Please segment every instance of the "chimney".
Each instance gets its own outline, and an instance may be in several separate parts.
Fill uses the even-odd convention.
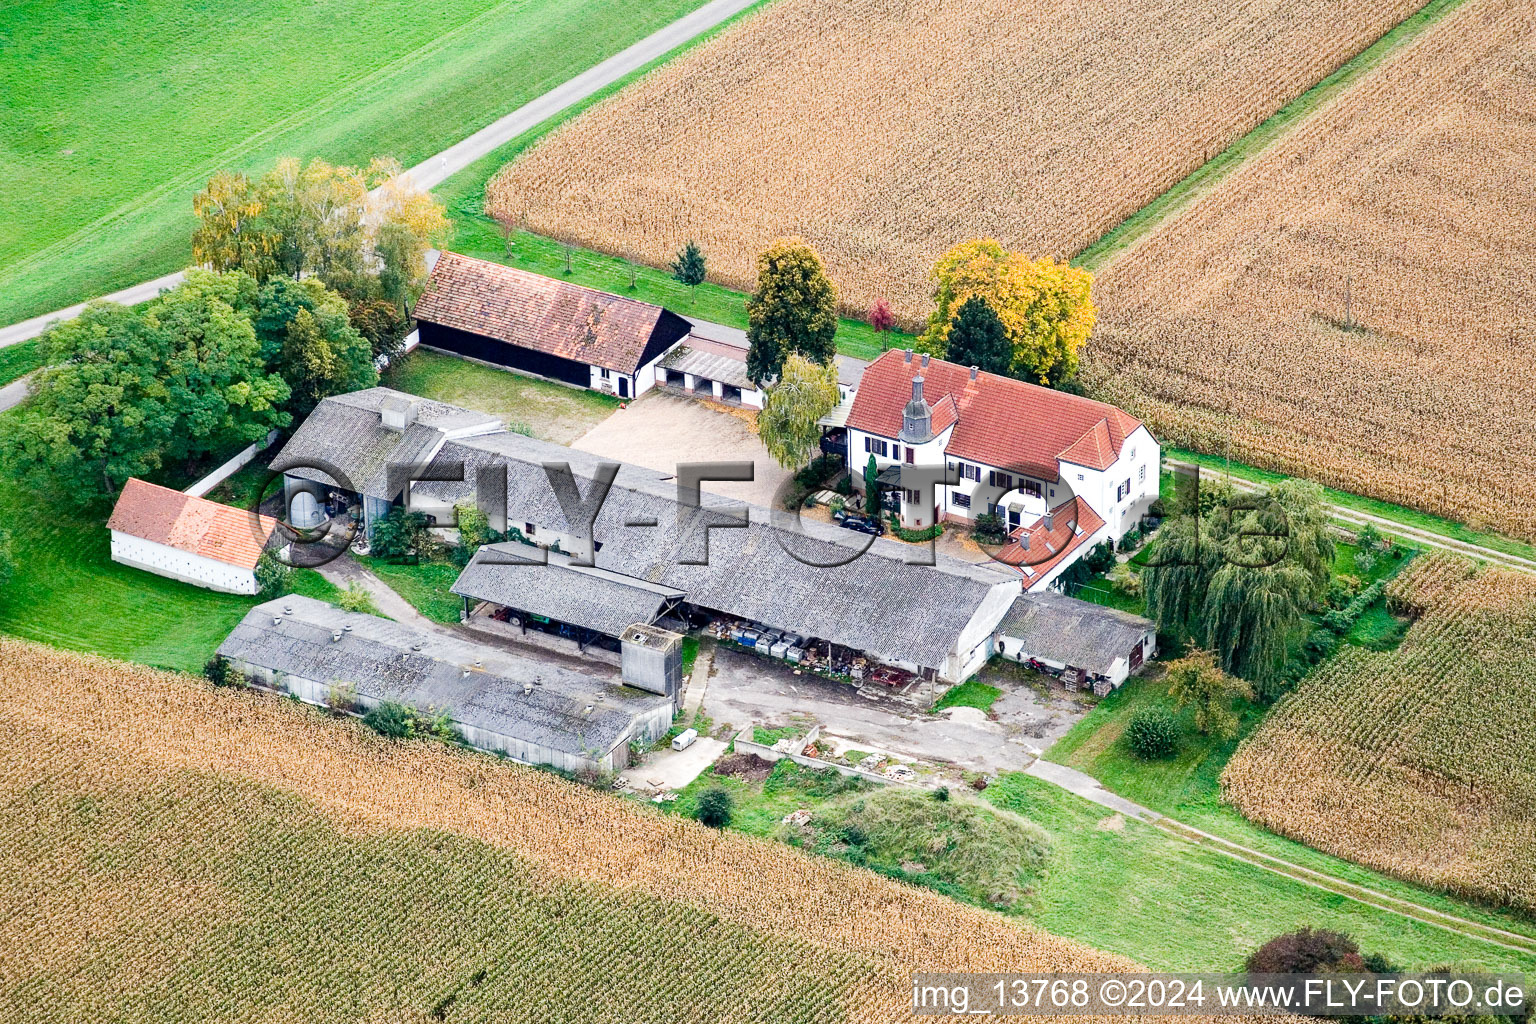
[[[1030,549],[1031,539],[1031,534],[1027,531],[1022,533],[1019,544],[1023,550],[1027,551]]]
[[[1053,530],[1053,511],[1047,510],[1044,516],[1044,526],[1046,531],[1049,532]]]
[[[912,402],[924,402],[923,388],[924,380],[922,376],[918,375],[913,377],[912,386]]]
[[[975,365],[969,366],[969,374],[970,380],[975,381],[978,377],[979,367]]]
[[[392,396],[383,401],[380,412],[382,426],[393,431],[403,431],[416,422],[417,416],[417,401],[406,396]]]
[[[921,367],[926,368],[929,363],[930,355],[926,352],[921,354],[920,361],[921,359]]]
[[[909,364],[911,363],[913,354],[913,349],[907,348],[904,353],[904,361]]]

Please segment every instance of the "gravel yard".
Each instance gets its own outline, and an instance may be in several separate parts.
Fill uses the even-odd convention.
[[[575,449],[673,474],[680,462],[753,461],[756,475],[753,482],[710,482],[703,486],[708,492],[766,507],[772,506],[776,491],[791,475],[767,453],[750,424],[750,413],[740,410],[724,411],[697,400],[653,391],[600,422],[571,444]]]

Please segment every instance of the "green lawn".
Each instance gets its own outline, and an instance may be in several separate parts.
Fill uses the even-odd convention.
[[[1305,925],[1341,928],[1356,936],[1367,949],[1379,950],[1410,966],[1454,959],[1501,969],[1532,970],[1536,960],[1377,910],[1211,852],[1141,822],[1124,820],[1047,782],[1010,772],[980,795],[995,806],[1021,815],[1048,832],[1050,852],[1044,869],[1017,910],[1048,931],[1132,957],[1156,970],[1234,970],[1252,949],[1278,932]],[[672,813],[693,816],[700,793],[718,786],[731,794],[735,805],[730,828],[768,839],[779,835],[783,817],[800,809],[815,811],[844,802],[863,787],[853,780],[826,778],[792,767],[777,769],[765,784],[707,771],[662,807]],[[952,791],[951,800],[969,799]]]
[[[1340,929],[1354,936],[1366,950],[1379,951],[1408,967],[1452,960],[1501,969],[1529,971],[1536,959],[1375,909],[1198,847],[1138,821],[1125,820],[1041,780],[1015,773],[1006,775],[982,794],[996,805],[1020,813],[1049,831],[1054,849],[1037,894],[1033,921],[1051,932],[1132,957],[1156,970],[1235,970],[1251,950],[1275,934],[1304,925]]]
[[[417,565],[401,565],[391,564],[377,558],[359,557],[359,561],[423,615],[435,622],[453,624],[459,623],[463,603],[460,597],[451,593],[450,588],[462,570],[458,566],[445,562],[424,562]]]
[[[1111,791],[1199,829],[1351,883],[1366,886],[1440,911],[1536,937],[1536,923],[1512,912],[1481,907],[1393,879],[1274,834],[1248,822],[1220,800],[1219,777],[1240,741],[1262,721],[1263,709],[1250,704],[1240,705],[1241,728],[1237,738],[1221,742],[1195,733],[1190,709],[1175,713],[1184,728],[1183,743],[1173,758],[1145,761],[1132,755],[1122,739],[1129,717],[1141,707],[1161,706],[1173,711],[1173,703],[1161,681],[1138,676],[1107,697],[1046,751],[1046,759],[1089,773]]]
[[[380,154],[414,165],[698,6],[701,0],[447,0],[427,5],[394,0],[281,0],[255,5],[218,0],[192,5],[172,0],[120,4],[91,0],[21,0],[0,11],[0,93],[12,98],[0,129],[0,163],[9,169],[0,186],[0,323],[8,323],[174,270],[189,262],[190,198],[215,169],[261,172],[281,155],[320,156],[334,162],[363,163]]]
[[[973,679],[953,687],[946,691],[934,705],[932,711],[939,711],[951,707],[970,707],[989,712],[992,705],[1003,693],[999,688]]]
[[[13,580],[0,594],[0,632],[69,648],[180,670],[198,671],[257,599],[213,592],[112,562],[104,515],[51,505],[12,485],[0,490],[0,526],[11,532],[15,564]],[[326,600],[335,590],[313,570],[295,573],[295,591]]]
[[[566,445],[618,409],[618,399],[592,391],[575,388],[498,369],[442,353],[418,349],[389,371],[382,384],[407,392],[501,417],[509,428]]]

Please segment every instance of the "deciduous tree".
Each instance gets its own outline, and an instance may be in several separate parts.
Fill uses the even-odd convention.
[[[264,437],[269,430],[290,422],[284,409],[290,391],[282,379],[266,372],[247,309],[255,285],[244,275],[192,271],[185,283],[138,311],[110,304],[94,304],[80,318],[53,326],[40,341],[47,366],[34,378],[30,402],[0,443],[10,471],[35,484],[88,499],[113,497],[129,477],[150,474],[171,459],[194,458]]]
[[[919,341],[929,351],[946,351],[949,332],[963,303],[974,295],[984,298],[1003,323],[1013,351],[1011,375],[1054,386],[1075,374],[1080,357],[1097,317],[1091,298],[1091,274],[1048,258],[1032,261],[1020,253],[1008,251],[994,239],[979,239],[957,244],[937,260],[933,268],[935,308]]]
[[[280,241],[262,217],[263,206],[257,189],[245,175],[221,170],[211,178],[205,188],[194,197],[193,208],[199,222],[191,238],[195,261],[217,271],[240,269],[257,281],[264,281],[277,267],[276,252]]]
[[[431,248],[446,244],[452,230],[442,206],[428,193],[414,187],[395,161],[377,161],[369,168],[368,177],[376,186],[369,200],[366,220],[373,225],[372,250],[380,263],[377,277],[380,296],[403,312],[418,299],[427,282],[426,255]]]
[[[779,239],[757,257],[757,288],[747,301],[749,349],[747,367],[750,378],[760,386],[778,375],[786,357],[796,352],[817,363],[830,363],[835,353],[834,341],[837,325],[837,293],[816,251],[799,238]]]
[[[758,432],[766,448],[783,467],[794,469],[804,465],[818,452],[820,432],[816,422],[837,406],[840,397],[836,369],[832,365],[815,363],[798,354],[791,354],[784,362],[779,378],[767,391],[764,406],[757,419]]]
[[[1196,727],[1201,733],[1224,739],[1235,736],[1240,721],[1232,706],[1239,700],[1251,700],[1254,694],[1247,683],[1223,671],[1210,650],[1197,650],[1168,664],[1167,677],[1170,694],[1180,708],[1193,706]]]

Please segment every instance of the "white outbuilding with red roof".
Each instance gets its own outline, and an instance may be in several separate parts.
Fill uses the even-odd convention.
[[[880,471],[893,466],[947,467],[959,480],[932,493],[903,488],[899,509],[903,525],[917,530],[943,520],[970,524],[983,512],[999,515],[1011,538],[999,559],[1018,568],[1027,591],[1045,589],[1073,562],[1103,540],[1117,542],[1141,520],[1159,494],[1160,445],[1141,422],[1115,406],[907,351],[891,350],[867,367],[847,416],[847,454],[855,483],[862,486],[863,468],[872,455]]]
[[[269,543],[277,526],[276,519],[197,497],[138,479],[130,479],[121,493],[107,526],[111,535],[111,556],[114,561],[204,588],[227,593],[254,595],[259,589],[254,573],[259,558]]]

